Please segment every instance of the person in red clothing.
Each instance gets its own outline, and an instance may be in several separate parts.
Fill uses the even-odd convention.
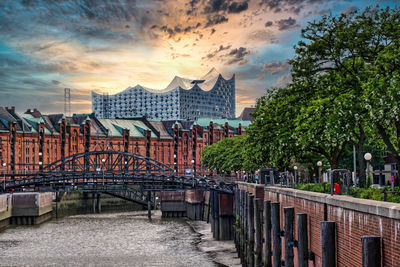
[[[340,185],[338,183],[334,183],[334,194],[340,194]]]

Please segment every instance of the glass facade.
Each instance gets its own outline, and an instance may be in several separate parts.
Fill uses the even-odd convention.
[[[145,116],[150,119],[159,120],[177,120],[186,119],[193,120],[199,117],[220,118],[235,118],[235,76],[233,75],[231,79],[226,80],[218,73],[213,69],[200,80],[192,80],[176,77],[174,79],[166,89],[160,91],[145,88],[139,85],[127,89],[114,95],[100,94],[92,92],[92,111],[98,118],[118,118],[140,116]]]

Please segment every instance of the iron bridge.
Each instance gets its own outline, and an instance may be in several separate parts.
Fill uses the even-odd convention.
[[[2,186],[3,192],[18,191],[63,192],[72,192],[105,193],[142,204],[147,206],[148,199],[150,192],[165,191],[172,191],[190,189],[214,190],[227,193],[232,193],[235,185],[230,183],[218,182],[213,180],[195,176],[191,177],[177,176],[174,170],[168,166],[151,158],[125,152],[111,151],[95,151],[76,154],[61,160],[56,161],[48,165],[36,173],[22,174],[9,173],[5,175],[5,179]]]

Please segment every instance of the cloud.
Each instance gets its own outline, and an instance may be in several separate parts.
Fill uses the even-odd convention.
[[[273,25],[273,22],[271,21],[269,21],[265,23],[265,27],[269,27]]]
[[[348,7],[341,12],[341,13],[345,14],[349,14],[353,12],[355,12],[359,9],[355,6],[352,6]]]
[[[236,48],[231,50],[226,56],[231,58],[225,63],[228,65],[236,64],[241,65],[247,64],[249,60],[244,56],[251,54],[250,53],[250,52],[247,48],[243,47],[239,47],[241,48]]]
[[[166,25],[160,27],[160,31],[161,30],[169,34],[169,37],[173,37],[178,34],[183,33],[188,33],[200,27],[201,25],[202,24],[198,22],[197,24],[193,26],[190,25],[183,27],[181,24],[170,27]],[[151,27],[153,28],[157,28],[156,24]]]
[[[226,12],[231,13],[239,13],[248,9],[248,1],[238,2],[232,2],[228,0],[209,0],[206,4],[203,11],[204,14],[219,13],[219,12],[224,13]]]
[[[314,14],[320,15],[321,16],[323,15],[332,13],[332,10],[328,8],[324,9],[322,9],[314,12]]]
[[[297,15],[307,6],[319,4],[330,1],[332,0],[261,0],[260,5],[260,6],[264,6],[275,13],[287,12],[291,12]]]
[[[286,84],[291,82],[292,81],[292,77],[291,74],[286,74],[288,75],[283,75],[278,78],[276,82],[271,86],[273,87],[284,87]]]
[[[226,50],[232,47],[230,46],[232,45],[228,45],[224,47],[223,45],[220,45],[219,48],[208,54],[204,57],[201,58],[204,59],[211,59],[215,57],[216,55],[222,51]]]
[[[290,17],[287,19],[283,19],[276,21],[276,25],[277,24],[280,31],[288,30],[300,27],[297,23],[296,25],[296,20]]]
[[[233,2],[229,7],[228,12],[231,13],[239,13],[248,9],[248,2],[236,3],[238,2]]]
[[[223,15],[217,14],[213,14],[215,15],[208,15],[207,18],[207,22],[205,26],[205,28],[219,24],[223,23],[228,21],[228,18]]]
[[[289,65],[287,62],[283,63],[280,61],[274,61],[276,62],[272,62],[264,63],[261,70],[262,72],[266,72],[270,74],[270,75],[274,75],[279,73],[288,71],[289,69]]]

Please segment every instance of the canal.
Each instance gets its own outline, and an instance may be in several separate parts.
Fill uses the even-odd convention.
[[[89,214],[68,216],[57,220],[53,220],[39,226],[21,226],[10,228],[0,233],[0,266],[126,266],[217,266],[207,254],[197,249],[196,245],[199,241],[199,237],[183,219],[162,219],[157,213],[150,222],[143,211],[95,214]]]

